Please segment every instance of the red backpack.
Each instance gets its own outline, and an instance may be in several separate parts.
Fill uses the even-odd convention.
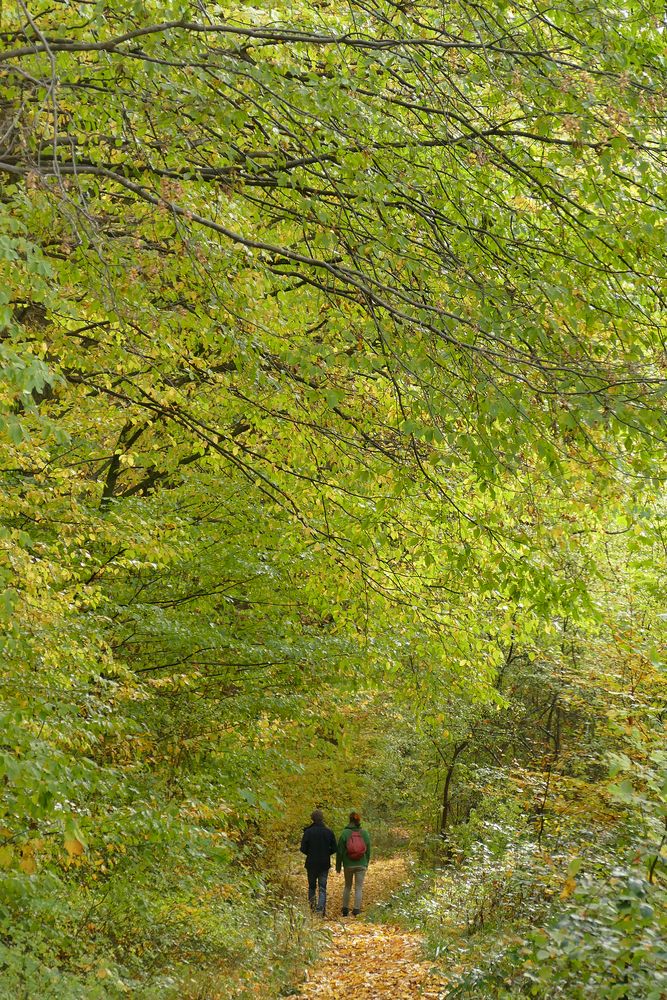
[[[366,844],[360,831],[356,829],[349,834],[346,843],[346,851],[349,858],[354,861],[359,860],[363,857],[366,852]]]

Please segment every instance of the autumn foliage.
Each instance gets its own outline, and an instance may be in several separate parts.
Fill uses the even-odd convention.
[[[346,983],[391,996],[660,999],[667,988],[665,861],[667,856],[665,630],[665,110],[664,9],[655,3],[495,3],[365,0],[274,5],[160,0],[0,5],[0,926],[0,995],[61,999],[337,995]],[[361,808],[379,851],[363,923],[321,925],[306,913],[295,846],[315,804],[340,828],[352,806]],[[363,940],[374,957],[358,970],[350,959]]]

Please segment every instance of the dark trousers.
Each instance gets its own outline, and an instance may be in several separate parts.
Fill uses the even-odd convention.
[[[326,893],[329,870],[319,871],[307,870],[308,882],[308,900],[311,908],[325,916],[326,902]],[[316,902],[316,889],[319,889],[318,897]]]

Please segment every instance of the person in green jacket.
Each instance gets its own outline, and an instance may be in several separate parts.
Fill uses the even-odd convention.
[[[348,825],[343,830],[338,841],[336,857],[336,871],[341,872],[341,866],[344,870],[345,883],[342,904],[342,914],[346,917],[349,913],[349,904],[353,881],[355,889],[353,915],[358,915],[361,911],[363,885],[371,854],[371,842],[368,832],[361,827],[361,816],[358,812],[354,811],[350,813]]]

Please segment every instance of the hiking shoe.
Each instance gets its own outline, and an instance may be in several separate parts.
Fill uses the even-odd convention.
[[[345,917],[349,915],[349,909],[347,908],[343,908],[342,911],[342,916],[344,916]]]
[[[352,914],[353,916],[357,916],[359,915],[361,911],[358,909],[353,909]]]

